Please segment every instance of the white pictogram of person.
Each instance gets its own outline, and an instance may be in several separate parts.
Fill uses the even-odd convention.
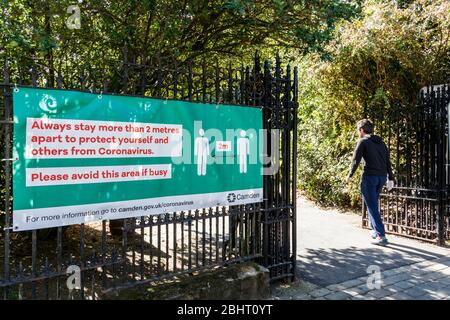
[[[208,156],[210,152],[209,147],[209,143],[208,138],[204,137],[204,130],[200,128],[199,133],[200,136],[195,139],[194,148],[194,156],[197,156],[197,173],[199,176],[204,175],[206,175],[207,159]]]
[[[245,137],[246,133],[244,130],[241,130],[240,135],[241,137],[237,139],[237,154],[239,163],[239,167],[240,173],[246,173],[247,171],[247,156],[248,156],[250,152],[249,145],[249,139]]]

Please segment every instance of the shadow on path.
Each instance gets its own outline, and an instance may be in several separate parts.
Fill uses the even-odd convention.
[[[359,248],[352,246],[347,248],[313,249],[308,248],[304,250],[304,254],[298,256],[297,270],[299,278],[320,286],[326,286],[350,280],[367,275],[367,268],[371,265],[379,266],[381,271],[392,269],[426,260],[431,260],[443,257],[446,255],[431,252],[405,245],[392,243],[387,247],[383,248],[374,246],[373,248]]]

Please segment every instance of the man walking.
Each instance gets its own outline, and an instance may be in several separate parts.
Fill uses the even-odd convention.
[[[363,172],[360,186],[363,198],[368,210],[368,214],[372,233],[373,243],[379,245],[386,245],[388,242],[385,236],[385,228],[379,211],[379,207],[378,203],[380,191],[386,182],[387,178],[389,179],[388,187],[392,188],[394,181],[390,160],[388,148],[379,136],[373,135],[373,125],[371,121],[367,119],[358,121],[357,126],[359,137],[353,156],[350,172],[346,178],[347,185],[355,172],[362,158],[363,160]]]

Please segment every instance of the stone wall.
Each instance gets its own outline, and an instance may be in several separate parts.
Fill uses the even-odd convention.
[[[251,300],[264,299],[270,296],[269,272],[267,269],[254,263],[242,263],[219,268],[191,275],[185,275],[167,281],[144,286],[124,290],[101,297],[103,299],[134,299],[157,300],[223,300],[227,299],[234,300]]]

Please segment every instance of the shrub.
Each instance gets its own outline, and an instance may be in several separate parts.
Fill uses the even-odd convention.
[[[323,62],[314,56],[309,56],[301,62],[299,101],[299,170],[298,175],[299,187],[305,191],[306,195],[326,205],[355,206],[361,202],[358,187],[360,171],[353,179],[349,188],[345,187],[343,181],[349,170],[352,153],[357,138],[355,126],[358,119],[368,116],[376,119],[375,134],[382,126],[394,123],[395,117],[384,116],[381,121],[379,114],[381,109],[388,111],[395,102],[402,102],[402,114],[408,114],[406,109],[413,106],[421,87],[431,84],[439,84],[448,81],[450,69],[450,25],[448,17],[450,10],[450,2],[443,0],[431,1],[421,0],[404,3],[400,6],[393,2],[375,1],[370,0],[365,3],[362,17],[340,24],[336,31],[335,40],[329,45],[328,50],[332,55],[332,60]]]

